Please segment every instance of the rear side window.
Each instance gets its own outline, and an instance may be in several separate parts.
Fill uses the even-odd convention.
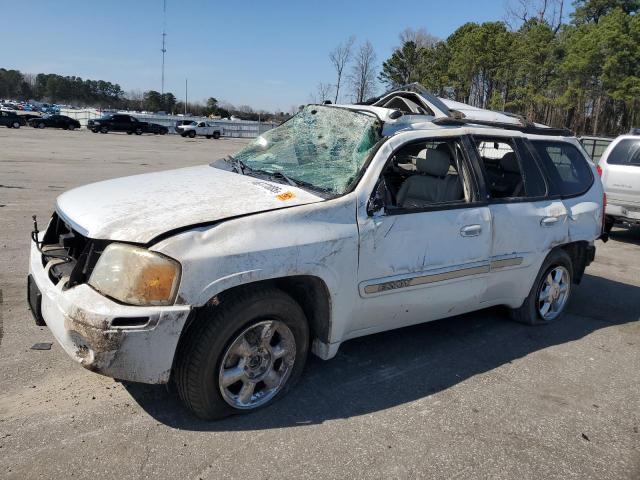
[[[538,154],[549,176],[550,184],[550,195],[570,196],[582,194],[588,190],[593,183],[593,175],[589,165],[579,150],[570,143],[559,141],[536,140],[531,142]]]
[[[607,164],[618,165],[640,166],[640,140],[632,139],[623,139],[612,150],[607,159]]]
[[[510,138],[476,137],[475,141],[477,150],[484,167],[485,179],[492,199],[510,199],[544,197],[546,193],[546,187],[542,174],[532,158],[528,155],[524,158],[519,155],[514,140]]]

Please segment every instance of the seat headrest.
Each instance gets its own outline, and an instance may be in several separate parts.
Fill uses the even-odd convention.
[[[450,155],[440,150],[429,149],[426,153],[426,158],[417,157],[416,162],[416,167],[419,172],[438,177],[443,177],[447,175],[450,165]]]
[[[502,157],[500,161],[500,165],[504,171],[511,173],[520,173],[520,169],[516,155],[514,152],[508,152]]]

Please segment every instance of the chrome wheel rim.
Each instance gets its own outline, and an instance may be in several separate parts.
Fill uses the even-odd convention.
[[[266,320],[253,325],[238,334],[224,353],[218,374],[218,380],[219,388],[224,400],[233,407],[239,409],[253,409],[265,404],[280,392],[286,383],[292,371],[295,362],[296,350],[295,340],[292,332],[286,324],[277,320]]]
[[[562,266],[557,266],[550,270],[541,284],[538,294],[538,311],[541,317],[546,320],[552,320],[559,316],[566,304],[569,297],[570,289],[570,278],[568,270]]]

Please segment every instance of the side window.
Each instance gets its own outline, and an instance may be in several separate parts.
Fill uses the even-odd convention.
[[[612,150],[607,159],[607,164],[618,165],[625,165],[640,166],[640,140],[632,139],[623,139]]]
[[[395,208],[419,210],[441,205],[468,203],[476,197],[476,192],[462,144],[459,138],[432,139],[410,143],[402,147],[390,158],[382,176],[386,192],[385,205],[390,212]]]
[[[546,186],[543,176],[534,160],[531,156],[519,154],[514,139],[502,137],[475,137],[476,147],[485,171],[487,188],[492,199],[516,199],[541,197],[546,195]]]
[[[591,186],[594,180],[591,168],[582,154],[575,146],[567,142],[552,140],[535,140],[531,142],[538,154],[549,177],[551,184],[551,195],[569,196],[578,195],[587,191]]]

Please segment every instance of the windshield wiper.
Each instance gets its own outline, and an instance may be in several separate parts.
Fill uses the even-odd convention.
[[[253,170],[251,168],[246,165],[243,161],[234,157],[230,155],[229,155],[223,160],[232,165],[236,172],[237,173],[241,173],[239,174],[245,175],[245,170],[249,171]]]
[[[283,179],[292,186],[296,186],[296,187],[301,185],[301,182],[292,179],[283,173],[279,171],[277,171],[270,174],[275,178],[279,178]]]

